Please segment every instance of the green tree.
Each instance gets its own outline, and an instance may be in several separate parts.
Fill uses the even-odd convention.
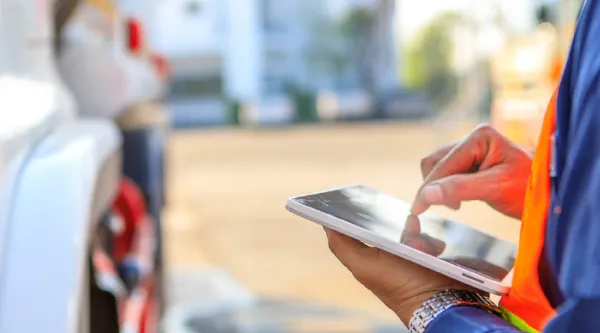
[[[349,44],[348,50],[348,54],[357,70],[358,75],[365,90],[371,94],[375,94],[376,90],[376,72],[372,53],[376,45],[375,43],[374,32],[376,21],[376,16],[373,10],[365,8],[357,7],[350,10],[341,20],[339,24],[339,28],[342,34]]]
[[[458,78],[452,68],[452,60],[453,48],[452,33],[453,29],[461,20],[460,15],[452,12],[446,12],[435,17],[417,36],[413,43],[409,46],[405,58],[405,79],[408,87],[417,90],[424,90],[437,108],[441,107],[450,101],[455,95],[458,89]]]
[[[335,83],[336,87],[341,86],[343,82],[341,77],[344,72],[350,63],[345,47],[343,37],[336,23],[328,18],[320,17],[311,22],[311,35],[305,56],[309,62],[311,71],[316,75],[331,74],[335,79]],[[325,69],[326,73],[322,73]]]

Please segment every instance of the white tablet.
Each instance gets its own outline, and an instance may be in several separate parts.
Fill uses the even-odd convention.
[[[285,208],[295,214],[361,241],[365,243],[406,259],[481,290],[498,295],[505,295],[510,289],[510,283],[504,280],[513,266],[516,253],[516,245],[489,235],[460,223],[428,213],[419,216],[420,226],[420,236],[425,235],[424,239],[433,239],[436,243],[443,242],[446,246],[441,248],[441,254],[435,256],[410,246],[405,228],[410,209],[409,204],[391,196],[361,185],[356,185],[290,198]]]

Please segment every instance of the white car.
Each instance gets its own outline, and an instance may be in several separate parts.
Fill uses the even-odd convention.
[[[109,120],[83,120],[76,116],[77,110],[69,93],[58,78],[54,59],[55,45],[53,23],[54,1],[0,0],[0,40],[3,56],[0,61],[0,103],[3,109],[0,115],[0,200],[0,254],[0,331],[4,333],[39,332],[90,332],[88,291],[89,275],[89,249],[90,237],[104,213],[108,210],[117,191],[120,177],[120,149],[121,139],[117,129]],[[57,6],[64,5],[63,1],[58,1]]]
[[[112,13],[102,13],[98,8],[85,4],[78,7],[64,28],[61,38],[62,49],[58,57],[58,65],[62,78],[73,93],[80,107],[79,112],[85,116],[102,117],[116,119],[137,104],[159,99],[166,89],[166,81],[160,77],[151,56],[142,44],[144,37],[140,20],[122,15],[115,6]]]

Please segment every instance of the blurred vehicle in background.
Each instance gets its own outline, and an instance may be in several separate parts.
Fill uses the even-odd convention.
[[[159,70],[151,52],[145,43],[144,27],[142,22],[134,16],[128,16],[119,11],[117,4],[112,4],[107,0],[83,1],[64,28],[61,38],[62,49],[58,58],[59,69],[64,80],[75,95],[84,116],[115,118],[126,113],[135,105],[145,101],[153,101],[159,99],[166,89],[167,79]]]
[[[424,92],[416,91],[411,91],[399,88],[387,91],[379,96],[375,109],[375,118],[381,118],[404,119],[424,119],[433,116],[433,108],[427,96]]]
[[[57,42],[54,30],[54,8],[69,16],[78,4],[74,1],[41,1],[1,0],[0,5],[0,39],[3,57],[0,61],[1,72],[0,101],[4,106],[0,128],[2,163],[0,181],[1,192],[0,247],[0,332],[88,332],[91,326],[90,311],[90,266],[92,236],[105,217],[118,190],[121,138],[115,126],[110,121],[78,118],[78,107],[60,79],[56,69],[55,55]]]
[[[163,306],[160,213],[164,203],[163,186],[163,146],[166,118],[159,102],[169,79],[168,66],[163,58],[143,48],[141,25],[134,18],[122,15],[115,3],[101,0],[48,0],[33,2],[17,0],[1,0],[0,5],[0,44],[3,56],[0,62],[0,100],[5,110],[0,115],[0,254],[0,332],[156,332]]]
[[[106,238],[114,240],[103,248],[106,256],[105,264],[94,261],[97,278],[106,279],[111,273],[105,271],[111,262],[117,271],[112,273],[112,280],[120,281],[121,288],[116,288],[114,284],[98,285],[100,289],[113,295],[115,300],[104,303],[104,308],[118,305],[117,323],[122,329],[151,332],[157,329],[159,319],[164,308],[161,212],[165,203],[164,190],[164,148],[169,121],[168,112],[162,103],[170,78],[170,70],[167,61],[151,49],[147,41],[146,29],[152,25],[152,15],[156,1],[83,1],[69,21],[62,35],[62,49],[59,58],[61,73],[82,107],[91,107],[84,114],[91,117],[109,118],[118,125],[122,137],[123,175],[114,209],[118,220],[117,227],[110,229]],[[108,320],[106,312],[100,311],[95,307],[93,313],[104,313],[104,321]],[[93,307],[103,305],[92,302]],[[103,316],[96,316],[100,322]]]

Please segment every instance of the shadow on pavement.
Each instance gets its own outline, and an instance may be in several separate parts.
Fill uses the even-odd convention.
[[[400,323],[386,322],[355,311],[325,306],[297,300],[265,299],[253,296],[226,273],[216,268],[206,268],[177,273],[170,277],[170,296],[173,305],[167,313],[163,327],[165,332],[174,333],[369,333],[408,332]]]

